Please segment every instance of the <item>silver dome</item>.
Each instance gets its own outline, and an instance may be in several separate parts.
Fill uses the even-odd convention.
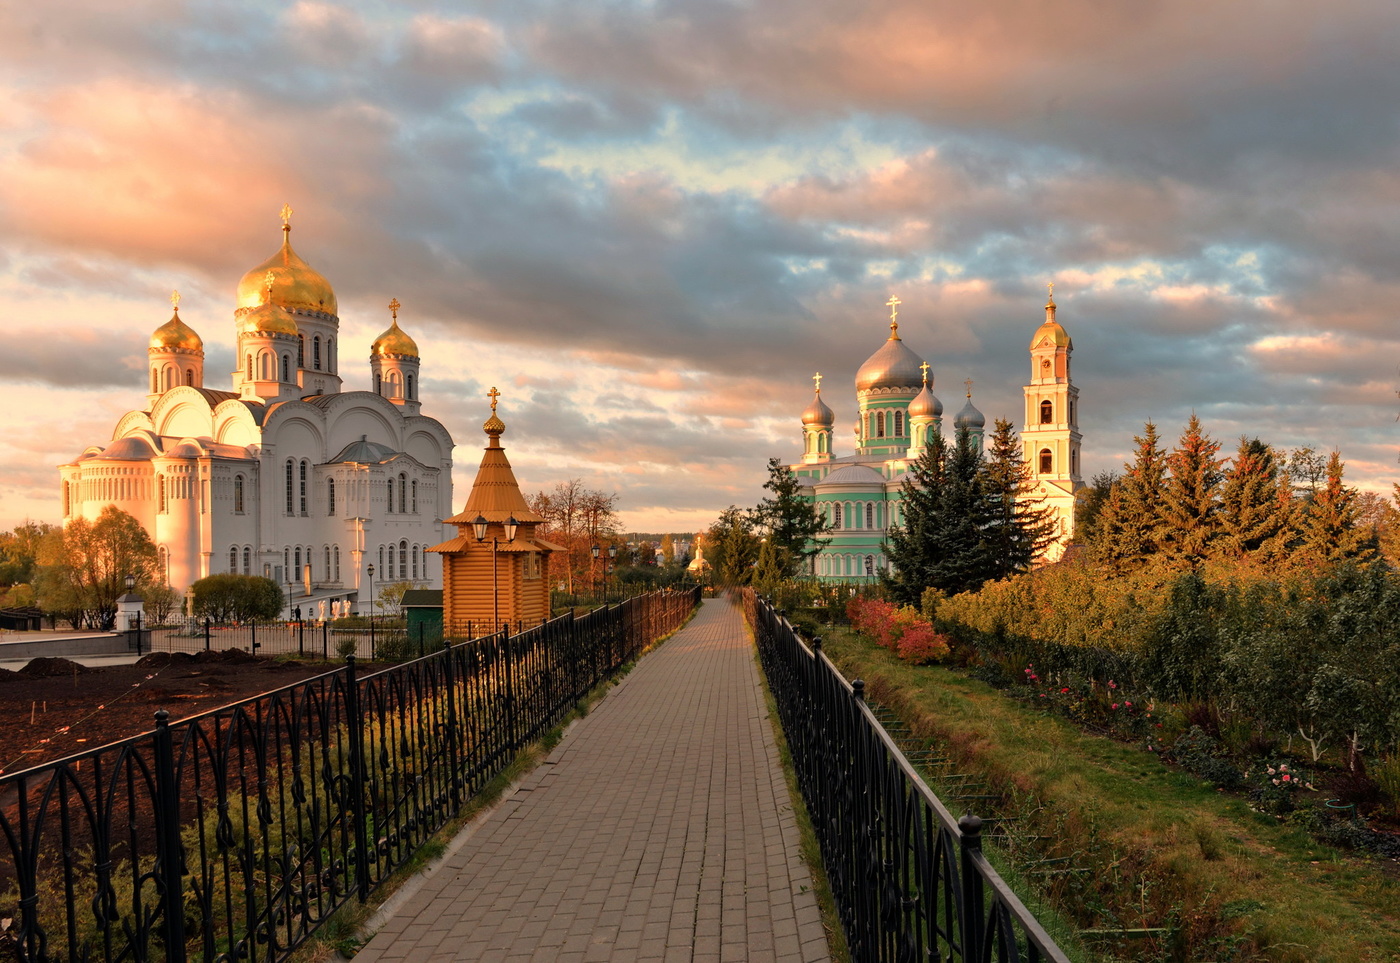
[[[860,367],[856,380],[857,391],[863,391],[880,388],[905,388],[917,391],[923,384],[922,359],[905,345],[897,335],[893,335]]]

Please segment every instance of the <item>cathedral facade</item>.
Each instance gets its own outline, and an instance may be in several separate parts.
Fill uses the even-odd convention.
[[[290,209],[284,209],[282,248],[241,278],[234,315],[237,360],[230,391],[205,387],[203,341],[177,313],[154,331],[149,343],[147,405],[122,415],[106,445],[93,445],[60,469],[63,519],[96,518],[109,503],[136,517],[156,542],[165,582],[181,592],[201,577],[217,573],[260,574],[283,584],[291,608],[310,610],[320,601],[368,602],[371,567],[375,583],[406,581],[440,587],[441,563],[425,549],[443,539],[443,519],[452,514],[451,458],[454,441],[441,423],[421,413],[419,349],[397,323],[398,301],[390,302],[391,324],[370,346],[367,375],[373,390],[343,390],[337,299],[329,282],[297,255],[290,245]]]
[[[847,582],[872,581],[887,565],[885,532],[904,523],[901,514],[903,476],[936,434],[944,432],[944,405],[933,393],[934,379],[929,365],[905,344],[898,334],[898,299],[892,297],[889,339],[858,369],[855,383],[858,411],[855,454],[837,457],[833,449],[834,414],[821,397],[820,374],[814,398],[802,415],[804,450],[801,462],[787,466],[804,482],[804,491],[832,529],[813,561],[813,575],[824,580]],[[1057,319],[1053,296],[1045,306],[1045,319],[1029,341],[1031,375],[1024,389],[1024,419],[1020,434],[1024,457],[1035,484],[1034,495],[1053,511],[1059,534],[1041,561],[1059,559],[1073,532],[1075,495],[1083,486],[1080,470],[1081,435],[1078,429],[1078,391],[1070,377],[1072,341]],[[959,428],[966,427],[980,446],[987,420],[972,403],[970,381],[965,403],[944,435],[950,442]]]

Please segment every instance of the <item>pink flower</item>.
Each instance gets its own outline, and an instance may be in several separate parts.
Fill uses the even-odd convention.
[[[1108,687],[1112,689],[1117,689],[1116,683],[1112,680],[1108,680]]]
[[[1276,778],[1272,780],[1272,784],[1276,785],[1276,786],[1280,784],[1280,780]]]
[[[1284,774],[1281,779],[1285,782],[1291,781],[1292,776],[1288,774]]]
[[[1119,704],[1118,703],[1114,703],[1110,706],[1113,710],[1117,710],[1119,708]]]
[[[1124,705],[1127,707],[1131,707],[1132,703],[1129,701],[1125,701]]]
[[[1062,694],[1064,694],[1069,693],[1070,689],[1068,687],[1064,687],[1060,690]]]

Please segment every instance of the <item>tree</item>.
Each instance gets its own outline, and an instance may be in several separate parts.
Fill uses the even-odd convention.
[[[1241,437],[1237,452],[1225,471],[1220,491],[1219,519],[1221,538],[1217,549],[1229,556],[1240,557],[1257,553],[1267,560],[1278,560],[1285,554],[1294,524],[1294,510],[1291,484],[1279,482],[1286,473],[1280,471],[1279,459],[1274,450],[1257,438]]]
[[[58,527],[48,523],[27,520],[9,532],[0,533],[0,587],[18,585],[32,582],[36,574],[42,546],[45,540]]]
[[[380,585],[377,600],[377,610],[379,614],[388,616],[396,619],[400,617],[402,600],[405,593],[410,590],[420,587],[419,583],[404,580]]]
[[[282,589],[276,582],[262,576],[242,575],[225,573],[208,576],[197,581],[192,585],[194,614],[201,618],[208,618],[215,622],[244,621],[260,619],[274,619],[280,616],[284,603]]]
[[[669,567],[674,565],[676,561],[675,546],[672,534],[668,533],[663,535],[660,546],[662,553],[664,565]]]
[[[1163,486],[1166,469],[1165,452],[1159,446],[1155,424],[1148,421],[1142,436],[1135,436],[1137,452],[1134,462],[1125,466],[1124,474],[1114,485],[1099,515],[1093,554],[1103,562],[1115,565],[1139,563],[1160,550],[1164,505]]]
[[[114,626],[117,598],[126,592],[125,576],[134,575],[139,590],[157,582],[158,556],[156,547],[138,520],[112,505],[106,505],[95,522],[80,517],[70,521],[65,528],[51,532],[41,548],[41,566],[36,585],[41,608],[54,615],[105,630]]]
[[[1297,483],[1296,492],[1309,501],[1317,491],[1327,473],[1327,459],[1311,447],[1297,447],[1289,453],[1287,467],[1288,475]]]
[[[904,526],[891,528],[886,549],[893,569],[880,576],[898,603],[917,606],[926,588],[933,587],[950,595],[979,588],[994,571],[985,534],[991,522],[984,486],[981,452],[966,429],[961,427],[951,448],[938,433],[906,474],[902,490]]]
[[[773,493],[771,497],[763,499],[753,511],[753,520],[756,528],[764,533],[777,552],[776,561],[784,576],[790,578],[807,569],[809,561],[821,549],[823,536],[832,529],[830,524],[816,512],[814,505],[801,495],[802,481],[776,457],[768,460],[769,477],[763,488]]]
[[[569,592],[574,592],[577,580],[589,580],[593,565],[591,545],[614,536],[618,521],[615,508],[618,495],[586,488],[579,478],[558,483],[552,490],[537,492],[527,499],[530,508],[546,520],[539,533],[565,548],[564,552],[553,553],[550,557],[551,577],[562,578]]]
[[[1346,559],[1365,559],[1375,554],[1374,534],[1356,522],[1355,490],[1343,484],[1343,465],[1338,452],[1334,450],[1326,464],[1326,483],[1314,492],[1304,521],[1300,551],[1304,558],[1316,563],[1326,564]]]
[[[1219,507],[1218,498],[1223,475],[1218,454],[1220,444],[1203,432],[1198,417],[1193,413],[1176,449],[1165,459],[1169,473],[1162,484],[1162,547],[1172,554],[1197,563],[1206,557],[1213,542],[1219,537],[1218,516]]]
[[[174,611],[180,607],[182,600],[180,595],[170,584],[158,583],[146,587],[138,593],[142,598],[147,620],[157,624],[166,622]]]
[[[1021,444],[1010,421],[998,418],[983,469],[983,492],[989,517],[985,537],[990,579],[999,579],[1027,570],[1054,540],[1057,534],[1057,524],[1053,510],[1046,506],[1044,498],[1034,495],[1035,484],[1029,466],[1023,461]]]
[[[749,582],[760,548],[760,539],[754,534],[751,513],[732,505],[723,511],[707,532],[704,544],[707,560],[712,567],[717,583],[723,585],[743,585]]]
[[[1092,544],[1096,539],[1102,511],[1119,476],[1117,472],[1107,471],[1094,475],[1089,483],[1076,494],[1075,515],[1075,541],[1081,544]]]

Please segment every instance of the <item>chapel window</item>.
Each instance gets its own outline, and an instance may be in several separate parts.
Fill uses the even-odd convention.
[[[901,437],[904,435],[903,414],[901,410],[894,412],[894,428],[893,433],[895,437]]]
[[[246,380],[252,381],[254,378],[254,365],[252,353],[249,353],[246,358]]]
[[[864,559],[864,574],[867,576],[873,576],[874,572],[874,561],[873,556],[867,555]]]
[[[874,528],[874,507],[873,503],[866,503],[865,508],[865,527],[868,529]]]
[[[408,570],[407,554],[408,550],[408,545],[406,541],[401,541],[399,548],[398,561],[398,568],[399,578],[406,578]]]
[[[290,356],[284,353],[281,358],[281,380],[285,383],[291,381],[290,376]]]
[[[313,338],[313,367],[316,371],[321,369],[321,340],[319,334]]]
[[[407,493],[407,484],[406,475],[401,473],[399,476],[399,500],[400,511],[406,513],[408,508]]]
[[[1039,458],[1039,469],[1040,473],[1045,474],[1051,473],[1053,469],[1053,457],[1050,449],[1042,449]]]
[[[836,529],[842,529],[842,507],[840,503],[833,504],[833,527]]]
[[[285,514],[290,515],[294,514],[294,460],[288,459],[285,464]]]
[[[168,510],[166,477],[162,474],[157,474],[158,500],[158,511],[165,514]]]
[[[416,514],[418,511],[418,482],[415,478],[411,483],[411,488],[412,504],[411,508],[412,512]]]
[[[406,374],[406,397],[411,400],[415,398],[414,389],[414,379],[412,374]]]
[[[194,385],[194,372],[192,368],[187,368],[185,374],[185,385],[193,387]]]
[[[304,334],[298,334],[298,368],[305,368],[305,338]]]
[[[1053,406],[1051,400],[1043,400],[1040,405],[1040,424],[1049,424],[1053,423]]]
[[[243,574],[252,574],[251,555],[251,551],[250,547],[245,546],[243,550]]]
[[[153,368],[151,370],[151,393],[156,393],[159,391],[158,378],[158,373],[157,369]]]
[[[244,477],[240,474],[234,477],[234,512],[242,515],[245,511],[245,484]]]
[[[882,411],[876,413],[876,437],[885,437],[885,413]]]
[[[327,513],[330,516],[336,516],[336,492],[335,479],[331,478],[327,480],[327,504],[328,508]]]
[[[299,475],[299,500],[300,514],[304,516],[308,514],[308,462],[304,460],[300,462]]]
[[[238,548],[235,546],[230,548],[229,565],[229,570],[230,574],[236,574],[238,571]]]

